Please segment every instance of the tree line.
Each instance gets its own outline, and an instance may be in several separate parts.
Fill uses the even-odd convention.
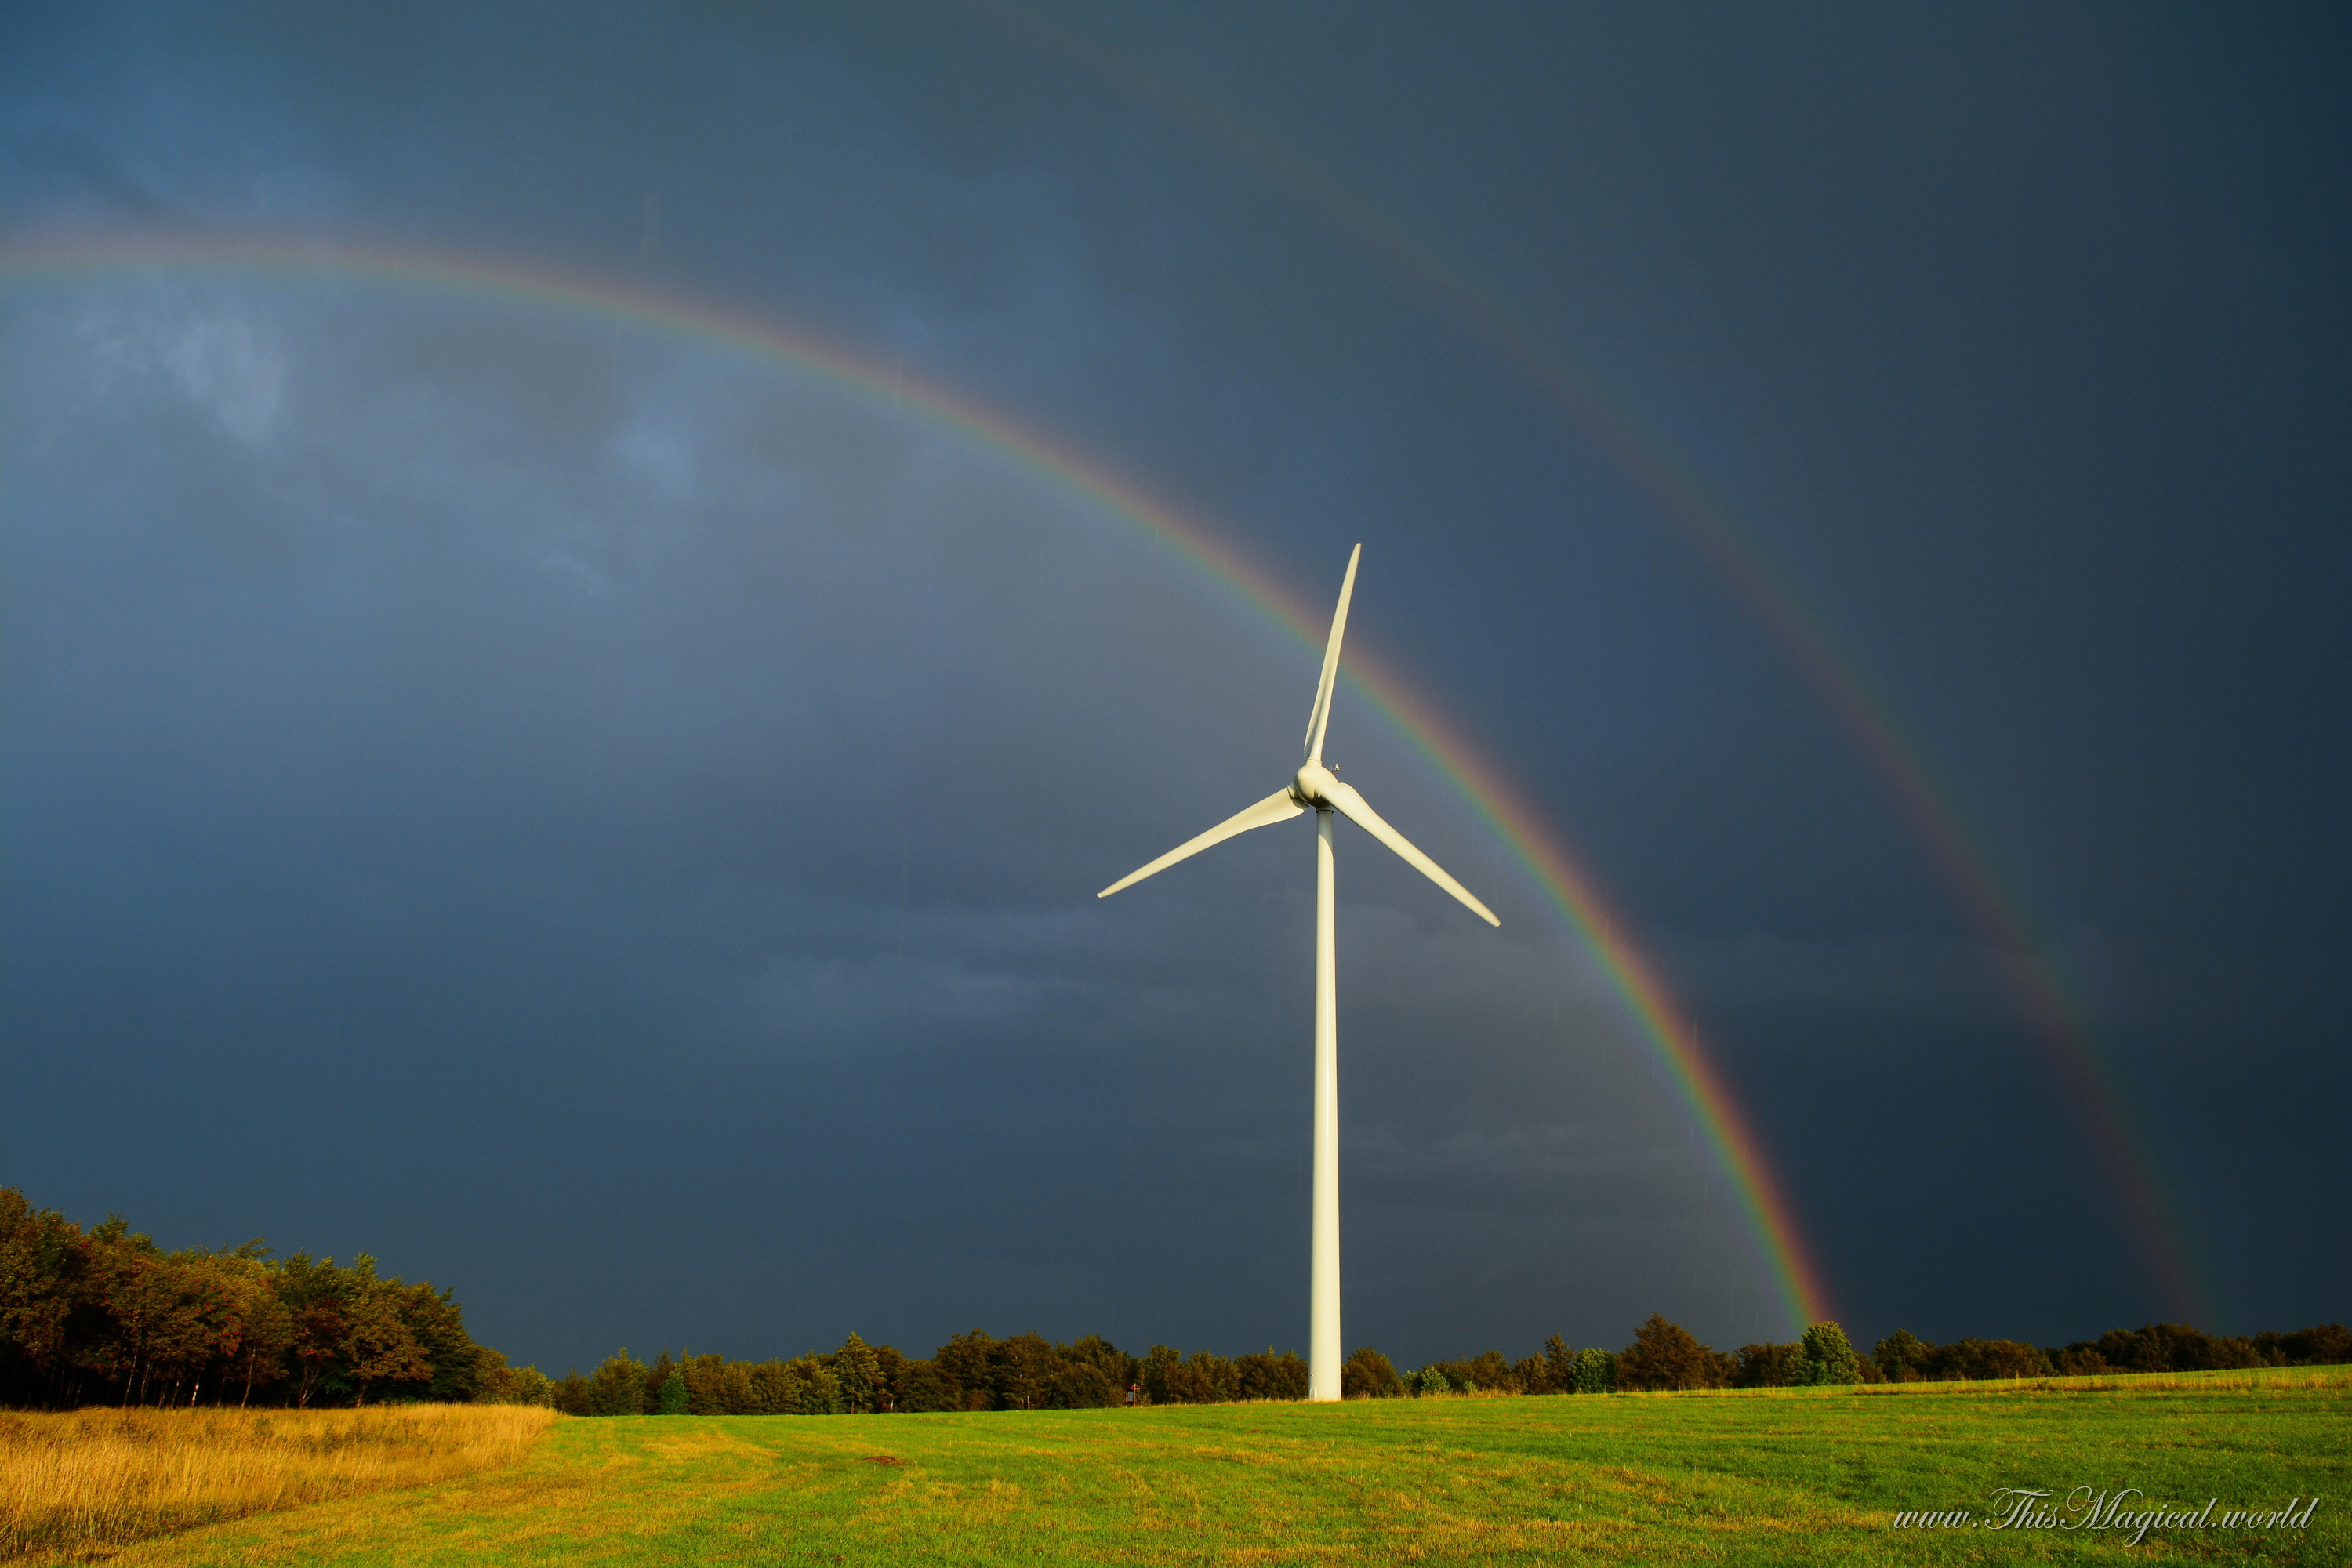
[[[1136,1356],[1095,1335],[1059,1344],[1033,1332],[999,1340],[975,1328],[919,1359],[852,1335],[836,1351],[760,1363],[665,1351],[648,1365],[622,1350],[591,1373],[551,1379],[473,1342],[450,1290],[379,1275],[373,1258],[277,1258],[258,1240],[233,1249],[165,1251],[116,1216],[86,1230],[0,1187],[0,1405],[68,1407],[101,1403],[329,1405],[397,1400],[543,1404],[572,1415],[887,1413],[1099,1407],[1135,1401],[1159,1405],[1304,1399],[1308,1366],[1294,1352],[1186,1355],[1161,1344]],[[1494,1351],[1402,1372],[1377,1349],[1359,1349],[1342,1366],[1346,1397],[1581,1394],[2185,1371],[2352,1363],[2352,1332],[2337,1323],[2242,1337],[2210,1336],[2186,1325],[2156,1323],[2048,1349],[2010,1340],[1965,1339],[1938,1346],[1899,1330],[1860,1354],[1836,1322],[1811,1325],[1799,1341],[1718,1351],[1654,1313],[1622,1349],[1571,1348],[1559,1334],[1515,1362]]]
[[[854,1332],[838,1350],[784,1361],[746,1362],[709,1354],[660,1355],[645,1364],[622,1349],[587,1376],[576,1371],[549,1385],[548,1401],[568,1415],[807,1415],[1090,1408],[1124,1404],[1131,1389],[1138,1404],[1199,1404],[1306,1398],[1307,1364],[1295,1353],[1268,1351],[1229,1359],[1203,1350],[1187,1357],[1163,1345],[1136,1356],[1095,1335],[1059,1344],[1033,1332],[998,1340],[977,1329],[950,1339],[929,1358],[909,1358],[888,1344],[870,1345]]]
[[[0,1188],[0,1405],[71,1408],[92,1404],[323,1405],[396,1399],[460,1402],[516,1397],[518,1375],[503,1358],[468,1337],[451,1291],[378,1275],[374,1259],[362,1254],[345,1265],[299,1253],[279,1259],[257,1240],[233,1249],[165,1251],[117,1216],[85,1230],[51,1211],[37,1210],[15,1188]]]
[[[1131,1387],[1139,1404],[1203,1404],[1306,1397],[1307,1364],[1295,1353],[1268,1352],[1228,1359],[1204,1350],[1187,1357],[1164,1345],[1133,1356],[1097,1335],[1056,1344],[1031,1332],[999,1341],[978,1330],[953,1338],[926,1360],[851,1336],[838,1351],[762,1363],[664,1352],[649,1365],[621,1351],[587,1376],[576,1372],[548,1386],[547,1401],[567,1414],[835,1414],[1079,1408],[1120,1405]],[[1538,1352],[1512,1363],[1496,1351],[1402,1372],[1376,1348],[1359,1349],[1341,1368],[1345,1398],[1377,1398],[1470,1394],[1549,1394],[1875,1384],[2352,1363],[2352,1331],[2338,1324],[2223,1339],[2182,1325],[2153,1324],[2049,1350],[2010,1340],[1967,1339],[1938,1346],[1899,1330],[1861,1354],[1837,1322],[1813,1324],[1799,1341],[1718,1351],[1654,1313],[1623,1349],[1574,1348],[1554,1334]]]
[[[2186,1325],[2158,1323],[2047,1349],[2011,1340],[1965,1339],[1938,1346],[1900,1329],[1861,1354],[1836,1322],[1815,1323],[1798,1342],[1747,1344],[1728,1353],[1707,1345],[1661,1315],[1652,1314],[1623,1350],[1570,1350],[1559,1335],[1548,1340],[1542,1353],[1511,1363],[1493,1351],[1471,1360],[1441,1362],[1401,1376],[1372,1352],[1358,1352],[1365,1391],[1385,1394],[1467,1392],[1543,1394],[1768,1387],[2198,1371],[2352,1363],[2352,1331],[2338,1323],[2238,1337],[2210,1336]]]

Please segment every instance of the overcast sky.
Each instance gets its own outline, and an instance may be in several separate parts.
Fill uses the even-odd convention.
[[[0,247],[396,246],[457,268],[546,268],[816,336],[1043,435],[1183,516],[1318,607],[1364,542],[1349,642],[1397,670],[1582,858],[1701,1032],[1853,1332],[2066,1340],[2183,1313],[2231,1332],[2346,1317],[2346,691],[2347,36],[2333,14],[2206,6],[758,5],[13,5],[0,24]],[[1285,781],[1313,692],[1314,653],[1111,508],[885,397],[645,320],[350,268],[12,267],[0,267],[0,1181],[87,1223],[118,1209],[171,1247],[268,1239],[454,1287],[478,1338],[556,1373],[625,1345],[788,1356],[859,1333],[919,1354],[970,1326],[1218,1351],[1306,1347],[1313,845],[1305,822],[1247,836],[1105,902],[1094,890]],[[1655,1310],[1723,1346],[1792,1336],[1787,1306],[1707,1141],[1597,961],[1462,789],[1352,692],[1330,730],[1348,778],[1502,915],[1491,931],[1350,827],[1339,848],[1345,1336],[1400,1360],[1625,1341]],[[1863,727],[1691,519],[1693,496],[1879,709]],[[1908,767],[1976,846],[1958,874],[1891,780]],[[2055,1023],[2012,983],[2021,931],[2073,1009]]]

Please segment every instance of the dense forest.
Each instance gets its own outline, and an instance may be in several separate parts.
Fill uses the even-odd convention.
[[[94,1404],[343,1405],[408,1400],[545,1404],[571,1415],[886,1413],[1090,1407],[1120,1404],[1132,1387],[1139,1404],[1199,1404],[1305,1398],[1308,1368],[1298,1355],[1271,1350],[1233,1358],[1157,1346],[1137,1357],[1094,1335],[1058,1344],[1032,1332],[998,1340],[974,1329],[920,1360],[853,1336],[833,1352],[758,1363],[664,1352],[648,1365],[620,1351],[591,1373],[551,1379],[473,1342],[451,1291],[381,1276],[365,1254],[345,1265],[299,1253],[278,1258],[258,1241],[232,1249],[166,1252],[116,1216],[86,1230],[0,1187],[0,1406],[56,1408]],[[1402,1372],[1376,1349],[1358,1350],[1342,1368],[1348,1397],[1580,1394],[2207,1370],[2352,1362],[2352,1331],[2338,1324],[2226,1339],[2178,1324],[2153,1324],[2049,1349],[2007,1340],[1966,1339],[1937,1346],[1899,1330],[1860,1354],[1837,1323],[1814,1324],[1800,1341],[1718,1351],[1656,1314],[1621,1350],[1573,1349],[1556,1334],[1536,1353],[1512,1362],[1496,1351]]]
[[[230,1250],[164,1251],[118,1216],[85,1230],[52,1212],[37,1210],[15,1189],[0,1188],[0,1405],[68,1408],[92,1404],[355,1405],[391,1399],[462,1402],[514,1397],[518,1377],[502,1357],[469,1339],[451,1291],[381,1277],[364,1254],[344,1266],[301,1253],[275,1258],[258,1240]]]

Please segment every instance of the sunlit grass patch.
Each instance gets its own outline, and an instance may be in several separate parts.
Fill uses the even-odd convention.
[[[551,1413],[533,1407],[407,1405],[359,1410],[92,1409],[64,1413],[0,1413],[0,1557],[61,1554],[126,1542],[163,1532],[355,1494],[443,1481],[516,1461],[551,1424]]]

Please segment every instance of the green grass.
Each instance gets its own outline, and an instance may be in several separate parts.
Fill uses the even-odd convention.
[[[961,1415],[563,1420],[520,1466],[448,1484],[305,1508],[131,1547],[112,1561],[127,1563],[1955,1563],[2169,1559],[2341,1563],[2352,1558],[2352,1371],[2341,1368],[2162,1378],[1677,1395],[1468,1399]],[[1895,1510],[1988,1508],[1991,1489],[2008,1486],[2140,1488],[2153,1502],[2276,1507],[2294,1496],[2322,1498],[2307,1531],[2153,1536],[2143,1545],[2077,1531],[1893,1531]]]

